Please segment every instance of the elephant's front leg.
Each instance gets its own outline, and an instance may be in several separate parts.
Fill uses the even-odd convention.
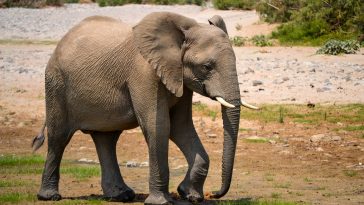
[[[183,153],[188,163],[189,167],[185,177],[178,187],[178,192],[182,198],[185,198],[192,202],[199,202],[203,201],[204,197],[203,192],[203,187],[205,180],[207,176],[209,165],[209,158],[195,130],[192,119],[192,92],[186,91],[180,102],[172,109],[171,114],[171,139],[179,148]]]
[[[171,139],[179,148],[183,153],[188,163],[189,168],[184,179],[178,187],[178,192],[182,198],[187,199],[192,202],[199,202],[203,201],[204,197],[203,192],[203,187],[205,180],[207,176],[209,165],[209,158],[205,150],[192,125],[187,126],[175,125],[173,122],[172,126],[172,130],[173,128]]]
[[[145,104],[139,107],[138,104],[134,103],[135,109],[139,124],[142,130],[148,145],[149,153],[149,163],[150,165],[149,170],[150,174],[149,181],[149,195],[144,204],[173,204],[173,201],[169,194],[168,186],[169,184],[168,150],[168,146],[170,131],[170,126],[168,104],[166,100],[161,96],[154,101],[146,106]]]

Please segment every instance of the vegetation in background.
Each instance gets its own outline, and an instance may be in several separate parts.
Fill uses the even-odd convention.
[[[263,47],[268,46],[272,46],[272,42],[270,42],[268,38],[266,36],[262,35],[257,35],[253,36],[251,40],[255,46]]]
[[[206,2],[203,0],[97,0],[97,2],[101,7],[106,6],[114,6],[128,4],[132,4],[130,3],[137,4],[152,4],[165,5],[184,4],[191,4],[202,5]]]
[[[247,39],[240,36],[235,36],[231,38],[230,37],[230,41],[233,46],[240,47],[245,45]]]
[[[354,54],[358,51],[360,50],[360,45],[358,41],[354,40],[338,41],[340,40],[330,40],[324,44],[317,52],[317,54],[323,54],[336,55],[344,53],[345,54]]]
[[[237,9],[250,10],[254,9],[256,4],[257,0],[213,0],[213,4],[215,8],[223,10],[233,9]]]
[[[364,5],[361,1],[353,0],[340,1],[334,0],[278,0],[262,0],[257,6],[257,10],[267,22],[284,22],[276,31],[272,33],[273,38],[277,38],[281,43],[286,44],[317,45],[321,45],[325,42],[330,39],[344,40],[351,39],[357,39],[359,35],[364,33]]]
[[[64,2],[63,0],[5,0],[0,2],[0,8],[3,7],[17,7],[36,8],[41,8],[47,6],[61,6],[65,3]]]

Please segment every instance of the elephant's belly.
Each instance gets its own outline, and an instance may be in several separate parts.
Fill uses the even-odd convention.
[[[81,95],[75,96],[75,94],[72,96],[73,100],[68,100],[69,115],[69,119],[74,122],[70,122],[75,125],[75,129],[81,130],[98,131],[111,131],[131,129],[137,127],[138,123],[132,106],[130,97],[127,93],[114,90],[116,92],[108,91],[101,92],[95,91],[89,93],[85,95],[86,92],[76,92],[79,93],[84,93]]]

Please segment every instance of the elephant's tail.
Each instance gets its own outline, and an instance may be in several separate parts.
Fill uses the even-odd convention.
[[[43,144],[45,139],[44,132],[44,131],[46,127],[46,123],[44,123],[42,129],[41,129],[39,134],[34,138],[32,143],[33,153],[40,148]]]

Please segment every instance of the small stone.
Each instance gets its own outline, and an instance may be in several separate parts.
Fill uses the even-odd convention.
[[[276,141],[274,140],[269,140],[269,143],[272,144],[276,144]]]
[[[78,160],[78,162],[87,163],[92,163],[93,161],[94,160],[83,158],[82,158]]]
[[[209,138],[215,138],[218,136],[216,134],[212,133],[208,133],[205,135]]]
[[[279,152],[279,154],[284,155],[290,155],[291,153],[291,152],[287,150],[283,150]]]
[[[78,149],[81,150],[83,150],[87,148],[87,147],[82,146]]]
[[[284,81],[288,81],[289,79],[289,77],[283,77],[282,80]]]
[[[262,85],[263,83],[263,82],[258,80],[254,80],[252,83],[254,87],[255,86]]]
[[[130,168],[133,167],[137,167],[138,165],[138,163],[134,161],[129,161],[126,163],[126,167]]]
[[[24,127],[26,124],[27,123],[21,122],[16,126],[19,128]]]
[[[325,134],[319,134],[311,136],[310,141],[313,142],[317,142],[321,141],[325,138]]]
[[[141,162],[140,165],[140,167],[149,167],[149,162],[145,161],[146,162]]]
[[[340,136],[332,136],[331,139],[333,141],[341,141],[342,140]]]
[[[335,123],[339,126],[343,126],[343,123],[339,122]]]
[[[317,150],[316,151],[320,152],[324,151],[323,148],[319,147],[315,149]]]

